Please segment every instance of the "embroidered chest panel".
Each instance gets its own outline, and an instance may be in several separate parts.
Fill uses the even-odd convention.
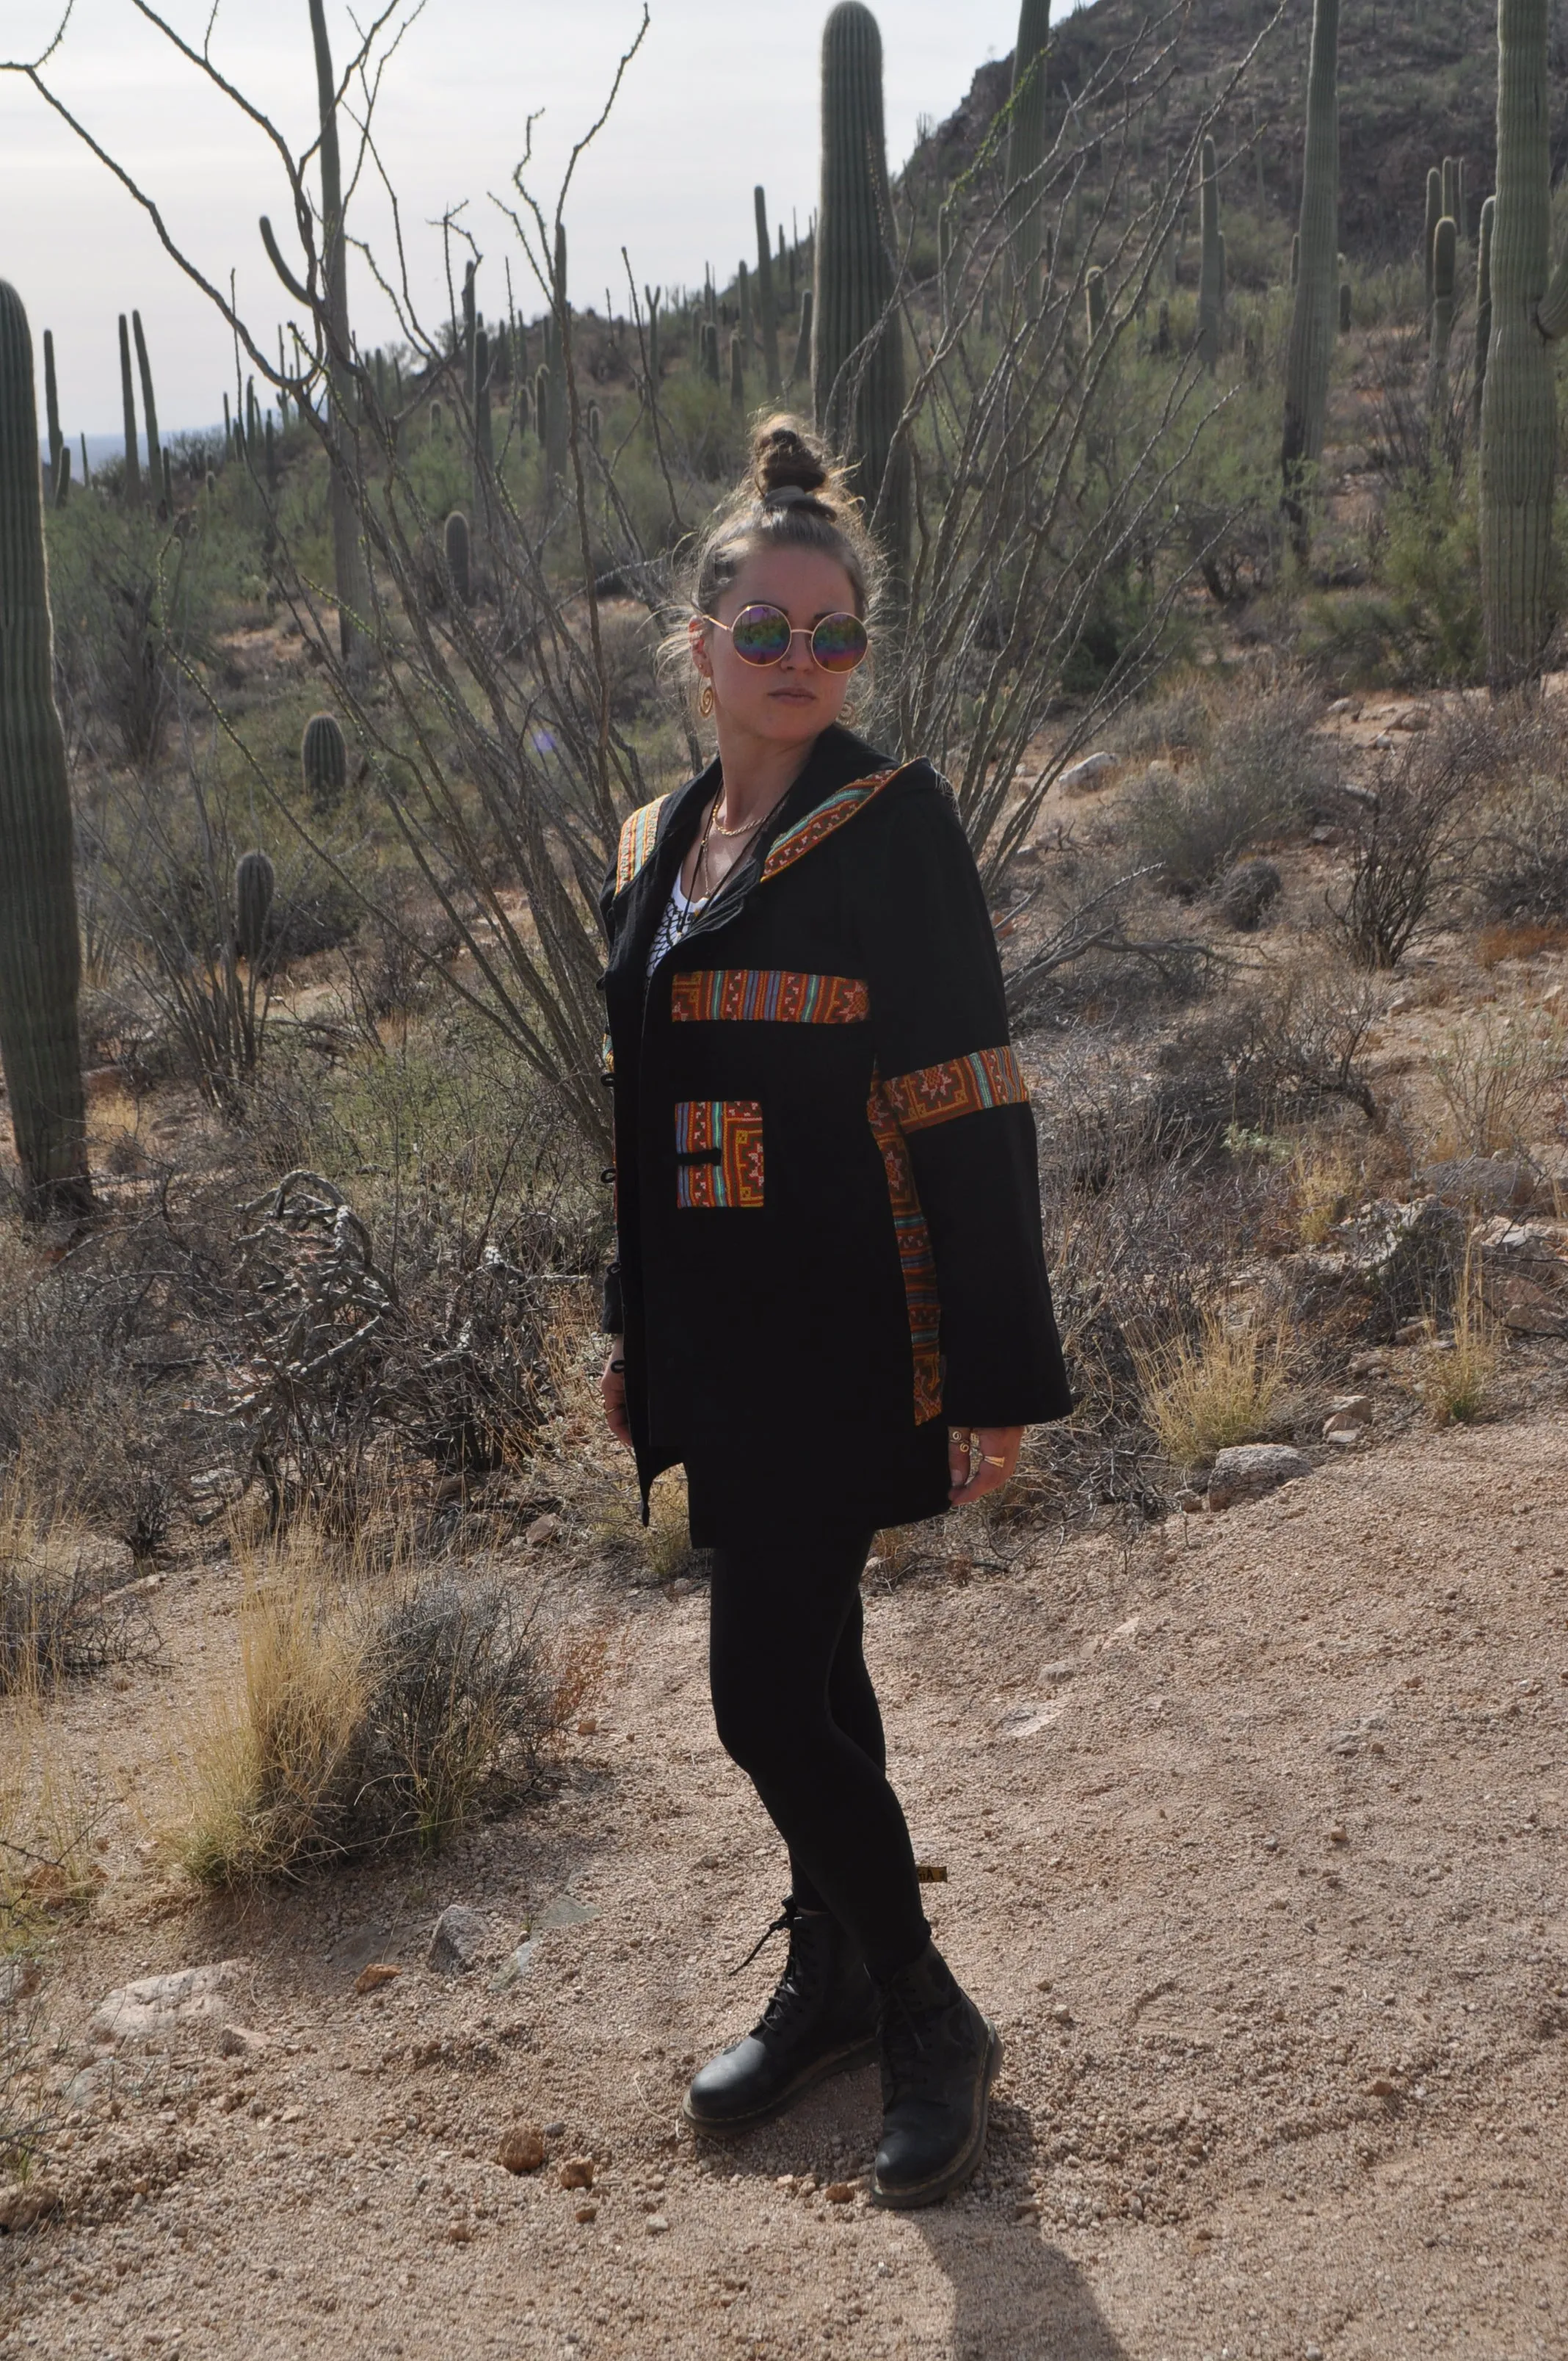
[[[762,1206],[764,1174],[762,1119],[760,1104],[751,1101],[685,1101],[675,1104],[676,1206],[685,1209],[754,1208]]]
[[[616,880],[616,893],[621,893],[633,882],[653,850],[661,814],[670,796],[664,796],[633,812],[622,825],[618,844]]]
[[[765,883],[804,857],[853,818],[900,774],[897,768],[850,784],[833,795],[784,834],[773,845],[762,867],[761,877]]]
[[[869,986],[862,979],[778,970],[723,969],[677,972],[672,979],[672,1018],[677,1022],[719,1021],[777,1022],[831,1025],[864,1022],[870,1016]]]

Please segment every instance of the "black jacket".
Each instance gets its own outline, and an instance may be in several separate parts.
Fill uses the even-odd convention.
[[[606,1286],[605,1326],[626,1336],[628,1404],[643,1493],[662,1468],[685,1463],[695,1540],[710,1543],[764,1530],[849,1532],[922,1519],[947,1506],[947,1423],[1012,1425],[1061,1418],[1071,1406],[1044,1268],[1034,1123],[1008,1038],[1001,968],[980,881],[948,786],[924,760],[896,769],[845,729],[825,730],[775,818],[645,982],[657,922],[720,774],[718,766],[628,819],[601,906],[610,949],[605,979],[616,1150],[618,1255]]]

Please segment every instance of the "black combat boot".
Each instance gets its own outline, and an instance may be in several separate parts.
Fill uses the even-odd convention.
[[[749,2035],[704,2065],[689,2084],[683,2107],[687,2118],[701,2128],[719,2132],[746,2129],[779,2115],[821,2080],[872,2061],[876,2057],[880,2001],[857,1945],[828,1911],[803,1911],[791,1895],[767,1934],[788,1928],[791,1947],[784,1973],[758,2024]]]
[[[882,2045],[884,2126],[872,2173],[872,2202],[897,2210],[935,2203],[969,2180],[983,2153],[991,2087],[1001,2066],[1001,2036],[963,1991],[931,1942],[918,1959],[883,1986]]]

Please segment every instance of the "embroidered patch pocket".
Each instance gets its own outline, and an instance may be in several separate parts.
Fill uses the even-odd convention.
[[[763,1142],[762,1107],[752,1101],[693,1101],[675,1104],[676,1206],[696,1209],[761,1207],[763,1202]]]

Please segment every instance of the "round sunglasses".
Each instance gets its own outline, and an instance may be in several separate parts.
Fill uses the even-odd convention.
[[[851,613],[834,613],[822,618],[812,628],[792,627],[787,612],[768,603],[747,605],[729,625],[707,614],[700,619],[729,633],[737,656],[749,664],[763,668],[782,662],[796,635],[806,637],[817,666],[831,674],[845,675],[858,668],[869,652],[869,634],[863,620]]]

